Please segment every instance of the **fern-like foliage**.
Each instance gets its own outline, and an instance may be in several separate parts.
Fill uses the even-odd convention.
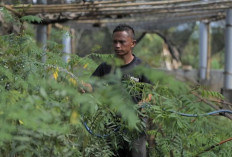
[[[102,79],[90,77],[92,73],[99,63],[103,61],[114,63],[115,66],[121,63],[111,55],[94,54],[84,57],[80,57],[77,55],[71,55],[68,64],[63,61],[62,46],[54,41],[49,41],[46,54],[47,58],[45,63],[41,62],[41,58],[43,54],[43,50],[37,46],[34,38],[27,34],[23,34],[18,35],[12,34],[0,37],[0,152],[1,156],[45,156],[65,156],[69,157],[90,156],[96,157],[101,156],[109,157],[114,156],[117,149],[121,147],[122,141],[132,142],[133,140],[141,130],[146,130],[150,138],[150,143],[148,146],[150,156],[193,156],[199,154],[202,156],[232,156],[230,141],[213,149],[205,150],[215,144],[232,136],[231,131],[232,127],[229,119],[220,116],[202,117],[183,117],[175,113],[180,112],[195,114],[200,114],[214,110],[206,102],[212,98],[220,99],[224,98],[219,93],[208,91],[201,88],[192,90],[187,84],[177,81],[173,78],[159,71],[145,67],[138,67],[138,73],[144,74],[151,80],[152,84],[138,83],[132,80],[127,82],[121,82],[121,72],[117,72]],[[134,103],[128,98],[142,94],[142,100],[146,100],[149,94],[153,94],[151,98],[144,107]],[[82,83],[91,83],[94,89],[92,92],[82,94],[80,89],[85,87]],[[93,134],[108,135],[107,138],[100,138],[93,135],[87,131],[82,123],[86,123],[91,129]],[[145,117],[149,120],[149,125],[142,121],[140,117]],[[114,129],[120,126],[116,133]],[[207,101],[201,101],[206,98]]]
[[[37,16],[27,15],[28,16],[24,16],[19,19],[22,21],[24,21],[30,23],[37,22],[35,23],[39,23],[43,20]]]

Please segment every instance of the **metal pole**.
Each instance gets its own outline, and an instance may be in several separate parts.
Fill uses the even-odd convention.
[[[76,33],[75,29],[70,29],[71,39],[71,53],[74,54],[76,53]]]
[[[47,0],[37,0],[37,4],[47,4]]]
[[[62,42],[63,46],[64,57],[64,61],[67,63],[70,57],[71,51],[71,37],[69,32],[67,30],[67,32],[63,34],[63,38]]]
[[[71,44],[71,38],[70,31],[66,31],[63,35],[62,41],[63,47],[64,57],[64,61],[67,63],[70,57],[71,51],[72,51]],[[65,3],[71,3],[71,0],[65,0]]]
[[[71,0],[66,0],[66,3],[71,3],[73,1]]]
[[[47,25],[37,25],[37,31],[36,36],[38,44],[42,47],[43,51],[42,58],[42,62],[45,62],[46,60],[46,55],[47,39]],[[47,4],[47,0],[37,0],[37,4]]]
[[[210,27],[210,23],[208,23],[207,26],[207,64],[206,75],[206,79],[209,80],[210,78],[211,63],[211,34],[210,29],[211,31]]]
[[[224,89],[229,90],[227,89],[231,90],[232,88],[232,43],[231,45],[232,41],[232,9],[228,9],[227,11],[226,18],[226,24],[225,41],[226,39],[225,48],[226,49],[225,56],[225,63],[224,80]]]
[[[200,55],[199,53],[200,64],[199,67],[200,71],[199,75],[200,73],[200,80],[206,80],[206,76],[207,64],[207,58],[208,46],[207,48],[208,42],[208,37],[207,24],[206,24],[202,22],[201,22],[199,26],[200,39],[199,40],[199,51]]]

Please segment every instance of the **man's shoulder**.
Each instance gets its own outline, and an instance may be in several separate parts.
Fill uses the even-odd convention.
[[[139,57],[135,56],[134,55],[135,59],[134,64],[138,65],[142,63],[142,61]]]
[[[105,62],[104,62],[100,64],[97,68],[92,75],[93,76],[100,76],[100,77],[105,75],[109,73],[110,73],[111,67],[111,65],[110,65]]]
[[[111,65],[105,62],[103,62],[97,67],[100,68],[104,70],[105,70],[108,69],[106,70],[111,69]]]
[[[144,68],[145,67],[149,68],[151,66],[146,62],[141,59],[141,58],[134,56],[136,57],[134,63],[134,64],[139,65],[141,64]]]
[[[149,68],[149,66],[142,61],[143,60],[135,56],[136,57],[135,60],[135,64],[138,65],[143,65],[141,66],[145,67]],[[140,82],[149,83],[151,84],[151,82],[143,73],[140,77]]]
[[[105,67],[111,67],[111,65],[105,62],[103,62],[98,66]]]

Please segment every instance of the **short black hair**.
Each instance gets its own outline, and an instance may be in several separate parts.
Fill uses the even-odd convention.
[[[133,40],[135,36],[135,34],[134,29],[130,26],[126,24],[119,24],[118,27],[117,25],[113,31],[113,33],[121,31],[125,31],[129,33],[131,33]]]

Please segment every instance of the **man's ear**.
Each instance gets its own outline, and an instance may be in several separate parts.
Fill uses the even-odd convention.
[[[132,46],[130,47],[134,48],[136,44],[136,40],[133,40],[132,42]]]

